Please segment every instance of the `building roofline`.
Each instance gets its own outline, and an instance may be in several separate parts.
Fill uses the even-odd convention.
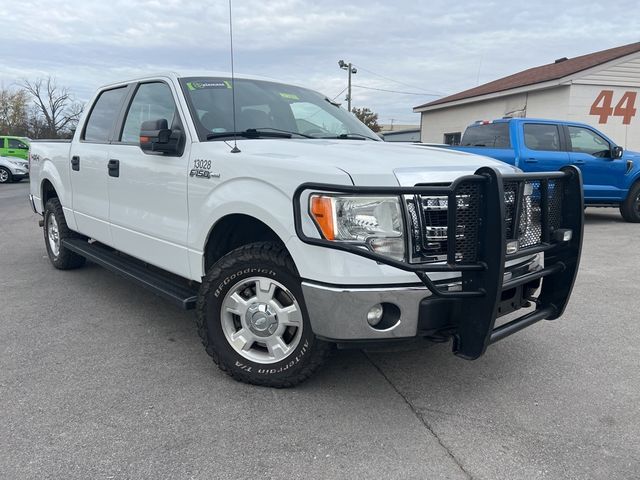
[[[507,76],[461,92],[414,107],[413,111],[417,113],[467,103],[514,94],[524,90],[529,91],[536,85],[542,85],[546,88],[563,84],[577,76],[584,76],[585,72],[606,68],[610,65],[626,61],[629,57],[640,56],[640,42],[630,44],[559,61],[553,63],[535,67]]]

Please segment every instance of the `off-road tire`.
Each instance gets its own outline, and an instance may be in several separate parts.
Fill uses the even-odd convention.
[[[43,228],[45,244],[48,256],[53,266],[58,269],[65,270],[73,269],[81,267],[85,264],[86,260],[85,258],[71,251],[60,244],[58,254],[53,251],[49,239],[49,216],[53,215],[57,224],[60,243],[65,239],[78,238],[81,236],[68,228],[59,199],[54,197],[48,200],[45,205],[44,214],[44,224]]]
[[[12,183],[13,179],[13,178],[12,174],[10,170],[4,167],[0,167],[0,183]]]
[[[637,181],[631,188],[627,197],[620,206],[620,212],[625,221],[633,223],[640,223],[640,181]]]
[[[318,340],[312,331],[303,297],[300,279],[292,259],[283,247],[275,243],[261,242],[246,245],[234,250],[226,255],[210,268],[203,280],[198,297],[196,316],[198,332],[207,352],[220,369],[238,381],[263,386],[279,388],[291,387],[308,379],[322,364],[332,348],[332,344]],[[303,320],[302,336],[295,350],[280,362],[267,364],[253,362],[242,356],[231,346],[223,331],[221,311],[225,297],[234,285],[246,278],[251,278],[257,275],[281,283],[293,294],[301,309]]]

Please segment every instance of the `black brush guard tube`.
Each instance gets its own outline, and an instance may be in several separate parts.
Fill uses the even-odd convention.
[[[484,353],[488,345],[543,319],[553,320],[561,316],[570,297],[578,270],[583,238],[583,196],[581,174],[577,167],[569,166],[557,172],[502,174],[495,168],[485,167],[478,169],[475,174],[461,177],[448,186],[382,187],[364,187],[309,183],[302,184],[296,190],[293,198],[294,222],[297,235],[304,243],[348,252],[416,274],[437,299],[455,303],[456,328],[453,334],[453,350],[456,355],[468,359],[476,359]],[[404,210],[405,250],[409,256],[409,219],[405,196],[429,196],[448,197],[447,226],[447,263],[413,263],[393,259],[355,245],[307,236],[303,230],[303,215],[310,215],[308,208],[303,211],[301,200],[305,192],[344,195],[399,195]],[[477,198],[477,238],[470,256],[474,261],[461,261],[456,255],[458,200],[461,191],[475,184],[480,188]],[[515,238],[523,212],[524,184],[532,182],[539,186],[540,241],[536,244],[512,254],[506,255],[506,242]],[[503,291],[544,278],[538,298],[534,298],[535,310],[494,329]],[[504,282],[505,261],[540,253],[545,253],[545,268]],[[462,291],[445,291],[438,288],[427,275],[432,272],[460,272]],[[517,203],[513,207],[511,234],[507,235],[507,222],[505,218],[505,184],[518,187]],[[570,241],[553,240],[549,226],[553,223],[560,230],[569,229],[573,232]],[[549,209],[549,188],[558,188],[556,202],[561,202],[560,214]],[[550,184],[562,180],[562,190],[557,183]]]

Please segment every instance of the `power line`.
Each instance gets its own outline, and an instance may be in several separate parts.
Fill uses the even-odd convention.
[[[428,90],[423,89],[423,88],[402,82],[389,77],[384,76],[360,66],[361,65],[356,65],[359,69],[379,77],[395,83],[427,92]],[[442,96],[446,95],[446,93],[431,90],[433,96]]]
[[[407,92],[385,89],[377,88],[360,85],[353,84],[352,86],[355,87],[370,90],[380,91],[385,92],[402,94],[407,95],[428,96],[439,97],[442,95],[436,94],[423,93],[413,92]]]
[[[347,89],[349,87],[345,87],[345,88],[331,99],[331,101],[333,101],[338,97],[344,93]]]

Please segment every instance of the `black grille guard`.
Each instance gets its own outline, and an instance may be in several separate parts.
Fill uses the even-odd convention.
[[[457,329],[453,334],[453,350],[456,355],[472,360],[483,354],[488,345],[543,319],[553,320],[561,316],[570,297],[578,270],[583,239],[584,203],[580,170],[573,166],[567,166],[557,172],[503,174],[493,167],[479,168],[474,174],[460,177],[448,186],[421,185],[412,187],[368,187],[305,183],[297,188],[293,197],[294,223],[297,236],[306,244],[344,251],[384,264],[415,273],[436,298],[450,300],[456,304]],[[418,195],[447,197],[449,206],[457,204],[458,195],[470,185],[478,185],[478,230],[473,261],[456,261],[456,230],[458,208],[448,208],[447,263],[412,263],[396,260],[352,244],[338,242],[307,236],[303,230],[303,212],[301,200],[303,193],[323,193],[373,195]],[[506,254],[507,230],[512,231],[505,220],[505,206],[504,185],[523,185],[529,182],[539,182],[541,238],[539,243],[510,254]],[[542,286],[538,298],[530,298],[535,304],[535,310],[498,327],[494,328],[503,291],[543,278]],[[545,252],[544,268],[507,281],[504,280],[505,262],[540,252]],[[461,291],[445,291],[437,287],[427,274],[433,272],[459,272],[461,277]],[[549,184],[558,180],[562,180],[561,212],[550,211],[548,196]],[[550,227],[550,220],[561,229],[570,229],[573,235],[569,241],[554,240]],[[409,226],[406,202],[402,201],[406,244],[405,251],[409,252]],[[524,196],[520,195],[514,209],[513,225],[519,224]]]

